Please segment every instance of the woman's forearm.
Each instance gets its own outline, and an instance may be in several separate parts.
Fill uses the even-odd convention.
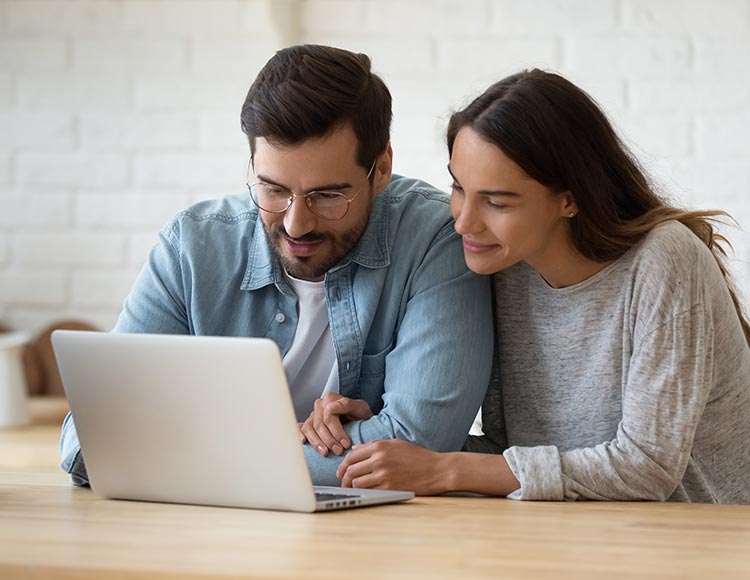
[[[461,491],[488,495],[505,496],[521,487],[520,483],[513,474],[505,459],[502,455],[461,452],[444,454],[447,491]]]

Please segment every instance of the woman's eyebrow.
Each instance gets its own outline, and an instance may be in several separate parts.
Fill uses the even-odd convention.
[[[502,196],[515,198],[522,197],[520,193],[508,190],[490,190],[484,189],[477,192],[479,195],[483,195],[493,197]],[[447,169],[451,176],[457,184],[460,183],[453,173],[449,165],[448,164]]]

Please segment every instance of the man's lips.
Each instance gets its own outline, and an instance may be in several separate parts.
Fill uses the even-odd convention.
[[[294,240],[284,236],[283,241],[288,251],[294,256],[303,257],[310,256],[316,253],[325,240],[306,240],[302,241]]]
[[[473,254],[480,254],[492,251],[498,247],[498,244],[482,244],[476,241],[463,237],[462,239],[463,247],[465,251]]]

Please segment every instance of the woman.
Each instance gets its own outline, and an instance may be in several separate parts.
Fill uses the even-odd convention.
[[[483,405],[483,437],[470,437],[462,453],[440,454],[400,441],[379,441],[355,447],[346,457],[337,472],[344,486],[411,489],[421,494],[466,491],[523,499],[668,500],[750,504],[750,331],[722,261],[724,239],[713,230],[712,221],[724,213],[684,211],[669,205],[655,192],[592,98],[558,75],[532,69],[500,81],[451,118],[448,130],[449,170],[454,179],[451,204],[469,268],[480,274],[494,274],[497,331],[496,370]]]

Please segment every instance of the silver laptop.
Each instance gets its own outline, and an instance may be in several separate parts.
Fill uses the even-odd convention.
[[[75,422],[92,489],[98,495],[109,498],[309,512],[404,501],[415,497],[411,492],[364,490],[333,487],[313,487],[301,444],[290,395],[277,346],[269,339],[140,334],[121,334],[56,330],[51,337],[62,380]]]

